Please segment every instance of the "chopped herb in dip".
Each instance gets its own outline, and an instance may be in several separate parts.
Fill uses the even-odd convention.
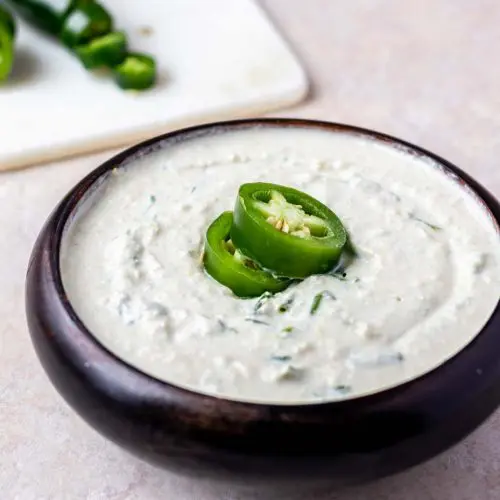
[[[282,362],[286,362],[291,361],[292,357],[288,355],[272,355],[270,360]]]
[[[442,228],[439,226],[431,223],[417,216],[412,213],[409,213],[409,218],[422,224],[426,226],[434,231],[440,231]]]
[[[279,306],[278,310],[280,314],[281,312],[282,314],[288,311],[292,305],[295,299],[293,295],[289,297]]]
[[[336,301],[336,297],[330,292],[325,290],[320,292],[315,295],[310,309],[310,313],[311,315],[315,315],[318,311],[325,297]]]

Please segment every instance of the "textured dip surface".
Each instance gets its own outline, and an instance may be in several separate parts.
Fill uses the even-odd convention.
[[[232,399],[281,403],[324,401],[354,397],[388,388],[430,371],[461,350],[479,333],[497,304],[500,290],[500,242],[496,226],[475,196],[433,162],[360,135],[301,129],[264,127],[193,137],[181,142],[173,142],[112,172],[87,200],[80,214],[68,227],[62,245],[61,264],[64,287],[77,314],[100,342],[121,358],[145,372],[163,380],[204,393],[221,395]],[[343,273],[313,276],[270,298],[239,299],[206,275],[200,263],[204,235],[209,223],[223,211],[233,209],[239,185],[255,181],[273,182],[299,188],[327,204],[345,223],[359,256]],[[317,310],[311,307],[319,293],[323,297]]]

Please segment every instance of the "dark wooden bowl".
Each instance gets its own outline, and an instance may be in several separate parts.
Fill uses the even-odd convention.
[[[326,480],[333,483],[355,483],[377,478],[408,468],[441,452],[463,438],[486,419],[500,405],[500,309],[498,304],[487,324],[476,338],[458,354],[434,370],[412,381],[376,394],[340,402],[291,406],[245,403],[203,395],[160,381],[137,370],[111,353],[93,337],[71,307],[63,287],[59,265],[59,251],[64,230],[95,182],[112,169],[121,166],[137,154],[168,147],[168,137],[181,138],[213,131],[251,127],[300,127],[360,133],[388,144],[406,147],[416,155],[432,158],[477,193],[498,224],[500,220],[500,205],[485,189],[455,166],[427,151],[384,134],[339,124],[300,120],[256,119],[205,125],[160,136],[133,147],[109,160],[77,184],[56,208],[46,223],[34,248],[27,274],[26,305],[29,330],[39,359],[55,387],[67,402],[96,430],[124,448],[150,462],[185,473],[244,481],[272,480],[291,483]]]

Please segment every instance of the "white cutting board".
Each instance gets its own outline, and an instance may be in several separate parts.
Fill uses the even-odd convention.
[[[249,116],[292,104],[304,97],[307,91],[307,79],[299,63],[258,5],[251,0],[102,0],[103,4],[113,13],[117,27],[127,31],[132,49],[151,53],[156,57],[159,67],[159,83],[153,90],[140,94],[123,92],[108,78],[99,77],[85,71],[76,59],[57,44],[21,24],[17,46],[17,62],[11,79],[0,90],[0,170],[25,166],[65,156],[126,144],[164,131],[205,121]],[[150,27],[154,33],[148,37],[141,33],[141,27]]]

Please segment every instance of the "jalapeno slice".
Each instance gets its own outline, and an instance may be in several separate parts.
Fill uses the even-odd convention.
[[[62,25],[75,0],[9,0],[11,5],[13,6],[17,13],[31,24],[35,26],[39,29],[55,36],[59,35]]]
[[[277,278],[262,269],[233,246],[230,240],[230,232],[233,221],[233,213],[228,211],[222,213],[209,227],[206,233],[203,261],[207,273],[220,283],[232,290],[234,294],[240,297],[256,297],[267,291],[275,293],[284,289],[289,285],[289,280]]]
[[[126,35],[122,32],[113,32],[94,39],[85,45],[75,47],[74,51],[78,56],[85,68],[89,69],[93,69],[101,67],[112,67],[118,65],[125,59],[127,52],[127,40]]]
[[[10,74],[12,68],[14,56],[14,40],[9,28],[5,24],[0,24],[0,82],[5,81]]]
[[[16,25],[13,16],[10,11],[5,8],[0,4],[0,26],[4,27],[10,35],[13,40],[16,35]]]
[[[5,81],[10,74],[12,69],[14,57],[14,41],[16,34],[16,27],[14,19],[11,13],[0,4],[0,82]]]
[[[129,53],[123,62],[113,68],[113,72],[115,80],[119,87],[126,90],[145,90],[153,86],[156,80],[156,64],[154,59],[146,54],[134,53]]]
[[[268,183],[250,183],[240,186],[235,208],[233,224],[230,235],[236,247],[262,267],[277,276],[285,276],[291,278],[304,278],[310,275],[324,273],[332,269],[340,257],[347,240],[347,233],[338,217],[325,205],[307,194],[292,188]]]
[[[72,8],[63,23],[60,35],[62,42],[67,46],[71,48],[88,43],[93,39],[111,32],[113,28],[113,22],[111,16],[105,8],[98,3],[79,0],[73,10]]]

